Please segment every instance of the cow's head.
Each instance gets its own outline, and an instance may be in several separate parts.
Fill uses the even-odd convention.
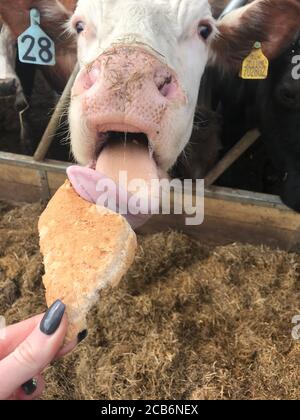
[[[270,81],[270,88],[274,97],[274,101],[284,110],[299,112],[300,106],[300,80],[299,73],[300,65],[299,67],[300,47],[300,34],[298,34],[293,44],[279,57],[273,61],[271,69],[272,77]]]
[[[225,68],[238,69],[242,59],[249,53],[255,41],[262,41],[266,54],[271,58],[293,35],[300,20],[300,3],[296,0],[257,0],[218,23],[213,19],[208,0],[79,0],[77,8],[71,20],[71,28],[78,38],[78,52],[80,71],[73,89],[70,116],[72,147],[76,159],[83,165],[91,164],[99,171],[106,172],[110,161],[114,171],[124,158],[124,140],[130,143],[135,139],[152,158],[142,160],[144,171],[153,174],[153,164],[161,171],[169,170],[186,145],[191,135],[200,82],[206,65],[210,58]],[[136,153],[133,159],[128,158],[128,165],[132,166],[143,155]]]
[[[41,24],[45,32],[52,38],[56,45],[56,64],[54,67],[42,66],[42,70],[46,78],[52,87],[59,93],[63,90],[76,62],[76,45],[75,40],[71,37],[67,36],[65,29],[65,24],[72,14],[75,8],[76,0],[13,0],[15,1],[0,0],[0,18],[4,21],[5,25],[9,30],[11,37],[11,45],[16,52],[16,40],[19,35],[29,28],[30,20],[30,9],[35,8],[39,9],[41,16]]]
[[[20,112],[27,108],[28,104],[23,91],[20,80],[16,73],[15,69],[16,53],[16,48],[14,40],[12,35],[8,27],[3,24],[0,30],[0,99],[10,98],[14,103],[16,110],[20,111]]]
[[[81,67],[81,71],[73,90],[71,113],[71,129],[73,150],[77,159],[82,163],[86,163],[95,157],[95,140],[99,142],[107,140],[106,132],[135,132],[145,134],[159,166],[165,170],[171,167],[191,135],[193,120],[200,80],[208,58],[209,44],[217,32],[207,1],[194,0],[172,1],[150,0],[134,1],[130,0],[110,1],[85,0],[79,2],[78,7],[72,19],[72,26],[78,33],[78,54]]]

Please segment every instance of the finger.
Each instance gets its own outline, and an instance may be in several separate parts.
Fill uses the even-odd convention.
[[[0,360],[7,356],[8,354],[12,353],[19,344],[26,339],[26,338],[41,321],[44,314],[41,314],[16,324],[7,327],[5,331],[5,339],[2,343],[0,338]],[[58,352],[57,358],[60,358],[73,351],[75,347],[85,339],[88,335],[87,330],[83,330],[78,336],[77,340],[74,340]]]
[[[43,375],[38,375],[33,379],[32,379],[27,383],[17,390],[15,394],[13,399],[20,400],[34,400],[41,396],[45,388],[45,382],[42,376]]]
[[[77,340],[73,340],[73,341],[66,345],[65,347],[61,348],[55,357],[55,359],[57,359],[61,358],[70,353],[74,350],[78,343],[78,341]]]
[[[0,362],[0,376],[1,380],[0,387],[0,399],[8,398],[17,389],[23,384],[41,372],[51,362],[62,346],[67,329],[67,319],[65,315],[65,306],[61,301],[57,301],[49,308],[41,322],[33,331],[13,352]]]
[[[4,358],[9,354],[13,352],[13,351],[20,343],[26,339],[26,338],[42,320],[43,314],[31,318],[19,323],[9,326],[4,330],[4,339],[0,340],[0,360]]]
[[[68,344],[60,350],[56,357],[57,359],[60,358],[73,351],[75,347],[83,341],[85,340],[88,335],[88,331],[87,330],[83,330],[82,332],[78,334],[77,339],[74,340]]]

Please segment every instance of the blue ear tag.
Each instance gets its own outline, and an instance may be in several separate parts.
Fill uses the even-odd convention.
[[[40,24],[40,12],[36,9],[30,9],[30,17],[31,23],[29,28],[23,33],[18,37],[18,42],[19,60],[23,63],[33,64],[38,65],[45,65],[52,66],[56,64],[55,55],[55,45],[51,38],[41,29]]]

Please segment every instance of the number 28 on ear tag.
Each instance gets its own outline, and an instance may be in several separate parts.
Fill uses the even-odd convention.
[[[241,70],[240,75],[241,79],[252,80],[262,80],[268,77],[269,66],[269,62],[267,58],[264,54],[262,50],[262,46],[260,42],[256,42],[254,45],[252,50],[249,56],[244,59]]]
[[[23,33],[19,36],[18,40],[18,44],[19,60],[24,63],[39,65],[55,65],[55,47],[54,43],[50,37],[41,29],[40,24],[40,12],[36,9],[30,9],[30,21],[31,19],[30,27]]]

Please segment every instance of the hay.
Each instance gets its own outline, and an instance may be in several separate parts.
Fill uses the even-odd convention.
[[[292,341],[291,334],[293,316],[300,313],[299,255],[257,247],[234,244],[226,247],[210,248],[194,242],[180,233],[171,232],[138,239],[140,246],[135,265],[119,288],[105,292],[89,316],[89,338],[75,352],[47,369],[45,376],[48,385],[44,399],[183,399],[300,399],[299,370],[300,344]],[[35,224],[42,206],[34,205],[15,209],[0,203],[0,313],[10,322],[18,321],[46,309],[41,283],[42,267]]]

